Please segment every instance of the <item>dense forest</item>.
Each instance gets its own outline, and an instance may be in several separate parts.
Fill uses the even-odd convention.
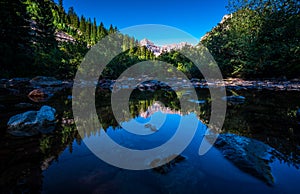
[[[66,11],[63,6],[63,0],[59,0],[58,5],[52,0],[1,0],[0,15],[1,19],[0,24],[1,34],[0,51],[1,77],[30,77],[38,75],[54,76],[63,79],[72,79],[83,58],[90,48],[107,35],[118,32],[117,27],[110,25],[107,29],[102,22],[98,23],[95,18],[92,19],[77,15],[72,6]],[[203,37],[199,43],[207,47],[220,67],[224,77],[259,78],[294,78],[299,77],[300,71],[300,2],[296,0],[230,0],[228,4],[228,15],[214,28]],[[132,37],[120,34],[119,37],[122,41],[123,53],[115,58],[105,70],[103,75],[110,78],[117,78],[126,68],[142,60],[156,59],[171,63],[190,77],[201,77],[201,74],[192,62],[181,55],[179,50],[165,53],[158,57],[144,47],[131,47],[138,42]],[[193,47],[184,49],[197,49]]]
[[[40,75],[53,76],[64,79],[73,78],[77,69],[88,50],[100,40],[107,35],[118,32],[118,29],[112,25],[107,29],[102,22],[99,25],[96,19],[87,18],[83,15],[79,17],[72,6],[66,11],[63,6],[63,0],[57,4],[52,0],[1,0],[0,17],[5,19],[1,19],[0,27],[1,31],[0,56],[1,71],[0,76],[5,77],[14,77],[19,76],[30,77]],[[134,45],[138,41],[129,36],[120,34],[123,46],[124,54],[117,57],[111,62],[110,69],[106,69],[106,76],[115,76],[122,72],[116,72],[121,68],[115,66],[119,57],[120,60],[126,56],[127,60],[121,65],[125,67],[142,60],[154,58],[154,54],[143,47],[129,49],[130,45]]]
[[[228,10],[230,14],[210,32],[202,39],[201,43],[208,48],[214,57],[222,71],[224,77],[259,78],[292,78],[299,77],[300,73],[300,1],[296,0],[230,0],[228,4]]]

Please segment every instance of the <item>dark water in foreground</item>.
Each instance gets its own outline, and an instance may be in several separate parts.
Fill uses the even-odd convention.
[[[198,121],[197,131],[192,141],[182,154],[186,159],[173,165],[163,174],[154,170],[133,171],[121,169],[110,165],[97,158],[87,147],[84,142],[92,142],[97,140],[101,134],[99,129],[87,131],[84,137],[79,136],[72,121],[71,101],[68,97],[69,92],[53,97],[47,104],[56,107],[60,121],[55,132],[51,134],[28,138],[18,138],[8,135],[5,131],[5,124],[9,116],[24,111],[12,108],[14,104],[21,102],[32,102],[22,97],[13,97],[1,96],[0,104],[7,103],[11,109],[1,113],[1,145],[0,149],[1,163],[1,191],[6,192],[14,192],[71,193],[299,193],[300,170],[297,168],[300,164],[300,128],[295,114],[300,105],[299,92],[253,91],[228,91],[227,95],[234,93],[247,97],[244,103],[229,102],[226,118],[222,133],[230,133],[258,140],[280,152],[281,156],[276,158],[270,163],[271,173],[274,178],[274,184],[270,185],[248,172],[241,170],[231,161],[225,158],[221,151],[214,147],[202,157],[198,155],[199,146],[207,129],[205,123],[209,120],[210,110],[210,96],[207,90],[198,90],[199,104],[192,101],[190,107],[199,106],[199,111],[192,113],[182,113],[177,98],[189,98],[189,92],[184,90],[179,93],[169,91],[141,92],[137,91],[132,94],[129,106],[131,117],[124,118],[123,126],[131,126],[134,120],[145,124],[153,117],[161,117],[166,116],[166,120],[160,129],[152,135],[140,137],[129,133],[120,127],[111,113],[110,102],[110,94],[106,91],[98,91],[96,106],[99,119],[107,133],[113,140],[126,147],[137,149],[149,149],[165,142],[174,134],[182,116]],[[42,105],[36,102],[36,108]],[[187,131],[189,126],[185,125]]]

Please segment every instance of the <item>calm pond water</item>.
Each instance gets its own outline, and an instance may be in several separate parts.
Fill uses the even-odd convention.
[[[146,91],[142,92],[137,90],[132,93],[129,104],[130,116],[123,121],[122,126],[130,126],[135,121],[145,124],[153,117],[165,117],[166,119],[162,126],[154,134],[146,136],[138,136],[125,131],[115,120],[110,106],[110,92],[103,90],[97,91],[96,109],[104,130],[116,142],[126,147],[136,149],[149,149],[160,145],[167,141],[175,132],[182,117],[186,117],[198,123],[197,131],[192,141],[181,155],[184,159],[173,162],[161,168],[139,171],[125,170],[109,165],[95,156],[88,148],[84,142],[95,142],[101,135],[100,129],[87,130],[84,137],[80,137],[72,120],[72,116],[70,91],[66,91],[50,99],[47,104],[57,109],[60,121],[55,132],[51,134],[25,138],[13,137],[7,134],[5,124],[10,116],[26,110],[14,108],[14,105],[20,102],[30,102],[37,109],[43,104],[31,102],[26,97],[1,96],[0,104],[7,104],[8,110],[1,112],[1,166],[0,185],[3,192],[14,192],[71,193],[298,193],[300,189],[300,172],[299,168],[300,162],[300,129],[296,115],[296,111],[300,107],[299,92],[260,91],[254,90],[227,91],[227,95],[241,95],[245,97],[245,101],[241,103],[233,102],[228,102],[228,108],[222,134],[234,134],[234,138],[238,141],[248,142],[246,152],[241,151],[242,156],[232,155],[237,158],[247,157],[254,168],[248,168],[242,165],[238,165],[232,158],[225,156],[235,151],[232,147],[229,151],[219,146],[212,147],[209,152],[202,156],[198,155],[198,149],[207,129],[206,124],[210,116],[210,99],[209,90],[197,90],[198,99],[189,99],[189,90],[183,90],[178,93],[160,90],[154,92]],[[190,101],[191,109],[196,105],[200,111],[181,113],[178,98],[185,98]],[[260,160],[253,159],[251,149],[263,153],[263,164],[259,163]],[[272,179],[272,184],[252,171],[256,169]],[[260,146],[274,150],[271,152],[260,149]],[[185,125],[187,131],[190,125]]]

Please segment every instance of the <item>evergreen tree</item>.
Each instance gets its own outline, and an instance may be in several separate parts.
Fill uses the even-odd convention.
[[[97,28],[96,18],[94,18],[92,29],[92,33],[91,31],[92,35],[91,36],[92,44],[96,44],[97,38],[97,31],[98,33]]]
[[[2,18],[0,21],[0,54],[1,76],[7,76],[11,75],[14,76],[18,76],[23,73],[26,73],[26,69],[31,62],[30,50],[30,38],[31,40],[30,32],[30,28],[29,17],[26,11],[26,5],[18,0],[1,0],[0,5],[0,17]]]
[[[108,33],[109,34],[115,33],[115,29],[112,24],[111,24],[109,28]]]
[[[300,26],[300,3],[296,0],[268,0],[256,1],[252,0],[250,1],[230,1],[228,7],[229,11],[235,12],[229,18],[212,30],[202,42],[210,51],[221,68],[222,72],[227,76],[237,76],[247,78],[254,78],[258,77],[262,78],[271,77],[298,77],[300,73],[300,55],[299,42],[300,36],[299,32]]]
[[[84,16],[82,14],[80,21],[80,27],[79,28],[83,36],[84,34],[85,36],[86,28],[86,20]]]
[[[75,12],[73,7],[70,7],[68,11],[68,14],[67,14],[69,25],[70,23],[73,27],[78,28],[79,26],[79,19],[76,13]]]
[[[104,26],[104,25],[101,21],[99,28],[98,26],[98,31],[97,36],[98,38],[97,37],[98,41],[105,37],[108,33]]]
[[[86,26],[86,30],[85,34],[87,42],[90,43],[91,37],[91,32],[92,26],[91,19],[89,18],[87,23]]]
[[[59,5],[59,8],[63,9],[63,0],[59,0],[58,7]]]
[[[32,20],[33,32],[32,42],[34,43],[34,64],[33,62],[34,68],[34,73],[43,72],[43,74],[52,74],[54,68],[60,64],[58,62],[59,58],[59,53],[58,46],[57,42],[55,38],[55,30],[53,12],[55,5],[53,1],[49,0],[28,0],[27,8]]]

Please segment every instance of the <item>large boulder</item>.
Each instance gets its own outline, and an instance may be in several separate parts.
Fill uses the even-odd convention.
[[[42,106],[40,110],[38,111],[28,111],[14,116],[10,118],[7,124],[8,128],[8,133],[15,136],[31,136],[36,135],[40,133],[44,134],[52,132],[55,128],[55,114],[56,110],[53,108],[49,106]]]
[[[274,185],[274,178],[271,172],[270,162],[271,164],[275,158],[274,153],[277,152],[275,149],[259,141],[245,137],[232,134],[220,134],[217,139],[214,145],[217,149],[219,149],[226,159],[230,161],[237,167],[241,170],[263,181],[269,185]]]

